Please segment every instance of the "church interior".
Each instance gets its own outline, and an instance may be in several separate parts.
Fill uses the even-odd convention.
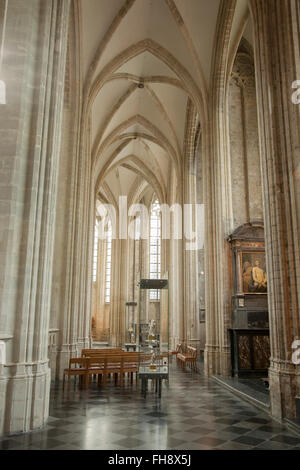
[[[300,0],[0,0],[0,450],[300,450]]]

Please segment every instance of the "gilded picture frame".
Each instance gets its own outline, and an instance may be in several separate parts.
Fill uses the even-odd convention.
[[[259,251],[255,252],[251,251],[243,251],[241,254],[241,281],[242,289],[244,294],[267,294],[267,284],[266,261],[265,252]]]

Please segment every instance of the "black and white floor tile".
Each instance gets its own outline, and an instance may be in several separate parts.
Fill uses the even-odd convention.
[[[46,427],[39,431],[15,436],[0,438],[0,449],[5,450],[171,450],[289,450],[300,449],[300,436],[286,429],[284,425],[272,420],[266,413],[237,397],[212,380],[195,373],[180,371],[174,363],[171,369],[169,384],[163,383],[162,396],[159,400],[150,386],[146,400],[142,397],[140,388],[128,381],[122,389],[110,382],[105,390],[92,383],[89,390],[72,389],[63,393],[61,383],[56,383],[51,389],[50,418]]]

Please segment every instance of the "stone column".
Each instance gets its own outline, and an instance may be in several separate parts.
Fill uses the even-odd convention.
[[[197,228],[195,207],[196,201],[196,171],[195,148],[197,133],[197,114],[196,109],[190,101],[187,117],[185,142],[184,151],[185,155],[183,176],[184,174],[183,194],[184,204],[187,205],[184,209],[183,217],[184,237],[183,246],[184,272],[184,334],[185,340],[189,345],[198,346],[198,333],[198,306],[197,283],[198,269],[196,245],[193,250],[191,244],[196,244],[194,240],[190,240],[186,237],[191,237]],[[194,340],[192,344],[191,340]]]
[[[253,21],[255,45],[255,58],[259,127],[260,147],[262,162],[262,177],[264,204],[269,301],[271,356],[271,362],[269,371],[271,404],[272,414],[277,417],[296,417],[295,397],[300,394],[300,367],[292,364],[292,342],[300,337],[300,313],[299,309],[300,289],[300,252],[299,248],[300,208],[300,191],[299,176],[300,154],[300,120],[299,105],[293,104],[292,97],[292,82],[300,79],[299,38],[300,5],[298,0],[249,0]]]
[[[220,3],[215,49],[216,53],[213,58],[210,97],[210,116],[207,122],[202,122],[203,150],[203,167],[205,218],[205,296],[206,318],[206,337],[204,370],[206,375],[219,374],[230,375],[230,347],[228,329],[231,325],[231,254],[226,238],[232,232],[233,217],[231,196],[232,192],[230,168],[227,109],[225,100],[227,93],[229,41],[236,4],[236,0],[225,0]]]
[[[202,354],[204,353],[205,343],[205,334],[206,336],[205,327],[205,275],[204,252],[204,245],[199,247],[197,254],[197,288],[198,310],[198,315],[199,317],[197,321],[199,322],[198,328],[199,332],[199,348]],[[198,144],[198,148],[196,151],[196,201],[198,205],[203,205],[204,201],[203,174],[203,162],[202,139]],[[203,230],[205,221],[202,220],[198,220],[198,229]]]
[[[127,265],[126,261],[127,255],[127,240],[117,239],[119,240],[113,240],[112,245],[112,259],[111,282],[110,313],[110,342],[111,346],[116,347],[122,346],[125,341],[125,314],[126,292],[126,283]]]
[[[95,295],[94,304],[92,310],[92,315],[94,316],[96,324],[96,331],[97,341],[99,341],[100,336],[103,337],[103,332],[108,329],[108,324],[106,316],[105,293],[106,275],[107,240],[98,239],[97,260],[97,275],[95,287]],[[104,339],[100,340],[104,342]]]
[[[0,144],[1,148],[0,195],[1,212],[0,231],[1,282],[0,287],[0,331],[13,336],[7,351],[7,360],[0,377],[0,434],[6,434],[27,431],[43,426],[48,418],[50,375],[48,360],[48,338],[54,233],[63,97],[69,10],[69,0],[9,0],[8,4],[3,64],[1,74],[7,85],[7,104],[0,107]]]
[[[80,351],[78,339],[79,333],[79,317],[83,314],[79,299],[84,297],[83,284],[79,282],[80,272],[83,268],[80,262],[80,256],[87,247],[81,244],[82,232],[87,228],[87,222],[83,223],[82,183],[87,165],[84,165],[85,155],[80,149],[81,90],[82,86],[78,51],[80,47],[78,29],[79,15],[76,8],[77,2],[72,0],[70,11],[65,81],[63,117],[62,128],[63,126],[59,173],[58,192],[59,202],[56,212],[52,291],[50,323],[50,327],[59,330],[57,336],[56,361],[55,367],[51,371],[53,378],[62,379],[63,370],[68,366],[70,357],[78,357]]]
[[[173,236],[178,229],[175,225],[175,218],[171,216],[171,232],[170,249],[169,282],[169,295],[170,303],[169,307],[170,313],[170,326],[171,348],[176,349],[177,344],[184,342],[185,337],[184,320],[184,292],[183,285],[184,287],[183,251],[184,239],[175,239]],[[174,167],[171,174],[170,191],[170,200],[169,205],[179,204],[181,209],[183,206],[183,191],[182,189],[183,181],[177,179]]]
[[[145,239],[141,238],[140,243],[139,257],[140,271],[140,278],[150,278],[150,250],[149,239]],[[140,303],[143,309],[144,317],[139,311],[139,322],[144,323],[149,321],[149,290],[142,290],[138,289],[138,310],[140,306]],[[146,204],[145,199],[143,199],[139,202],[142,204]],[[149,215],[150,213],[150,208],[148,207]]]

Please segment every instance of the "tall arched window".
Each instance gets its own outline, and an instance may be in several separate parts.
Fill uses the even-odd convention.
[[[107,241],[106,262],[106,267],[105,286],[105,302],[108,303],[110,302],[111,286],[111,266],[112,244],[112,225],[110,220],[108,220],[108,225],[107,223],[108,228],[107,233],[107,238],[106,243]]]
[[[159,279],[161,275],[161,226],[160,205],[158,199],[155,199],[151,206],[150,223],[150,279]],[[159,290],[150,290],[150,300],[160,300],[160,294]]]
[[[97,220],[95,224],[94,237],[94,243],[93,262],[93,282],[96,282],[97,280],[97,270],[98,252],[98,222]]]

